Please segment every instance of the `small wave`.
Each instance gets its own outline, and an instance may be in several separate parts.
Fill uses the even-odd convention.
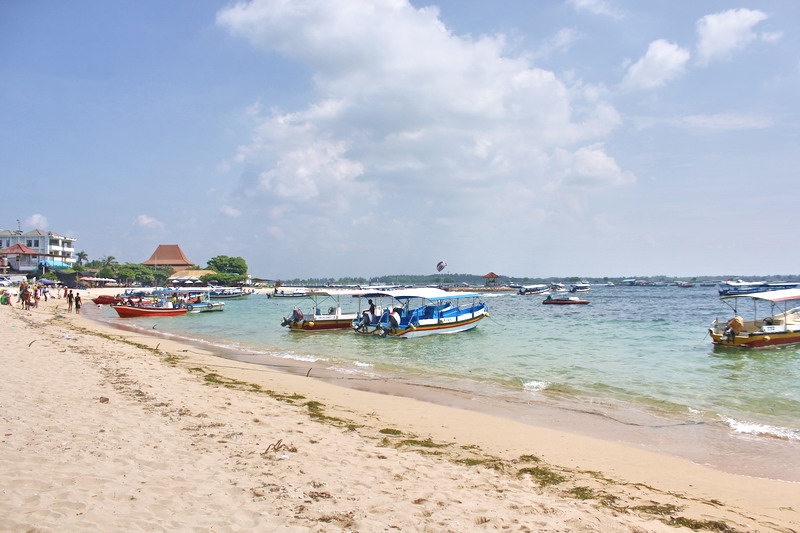
[[[360,367],[373,367],[374,365],[370,363],[367,363],[359,361],[354,361],[353,365]]]
[[[374,378],[379,376],[378,375],[370,372],[363,371],[358,369],[338,367],[332,367],[331,369],[338,373],[346,375],[350,375],[370,377]]]
[[[529,392],[539,392],[544,390],[548,388],[551,384],[545,381],[529,381],[523,383],[523,389]]]
[[[729,417],[722,417],[723,421],[730,427],[733,432],[752,435],[774,437],[789,440],[800,441],[800,430],[763,424],[752,423],[740,421]]]

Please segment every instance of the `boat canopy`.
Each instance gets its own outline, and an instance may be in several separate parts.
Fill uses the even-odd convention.
[[[388,296],[400,300],[405,300],[415,298],[420,298],[432,301],[437,301],[450,299],[471,298],[475,298],[481,296],[477,293],[457,292],[451,292],[436,288],[416,288],[414,289],[404,289],[381,291],[376,291],[371,293],[365,294],[365,296],[384,297]]]
[[[800,289],[784,289],[782,290],[767,291],[755,293],[737,294],[726,295],[720,298],[723,300],[734,298],[748,298],[764,300],[772,302],[776,302],[792,300],[800,300]]]
[[[321,296],[329,296],[333,297],[348,296],[357,297],[371,295],[375,295],[375,291],[372,291],[360,289],[315,289],[306,293],[308,297]]]

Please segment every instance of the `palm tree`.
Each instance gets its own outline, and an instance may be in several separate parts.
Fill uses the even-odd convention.
[[[88,255],[85,251],[81,251],[76,253],[77,263],[80,265],[82,265],[84,261],[88,259]]]
[[[113,256],[108,256],[102,259],[102,261],[105,266],[109,266],[116,262],[116,258]]]

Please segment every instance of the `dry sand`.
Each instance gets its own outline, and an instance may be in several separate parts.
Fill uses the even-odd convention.
[[[800,531],[800,484],[727,474],[680,459],[635,448],[410,399],[353,390],[308,378],[219,358],[170,341],[127,334],[67,313],[65,300],[53,299],[28,312],[9,306],[0,307],[0,363],[5,372],[0,386],[0,531],[484,531],[671,531],[686,526],[721,531]],[[84,306],[93,305],[84,290]]]

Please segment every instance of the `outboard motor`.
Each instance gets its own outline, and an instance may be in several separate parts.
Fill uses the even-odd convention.
[[[389,323],[391,327],[392,331],[398,328],[399,327],[401,318],[399,313],[395,310],[389,314]]]

